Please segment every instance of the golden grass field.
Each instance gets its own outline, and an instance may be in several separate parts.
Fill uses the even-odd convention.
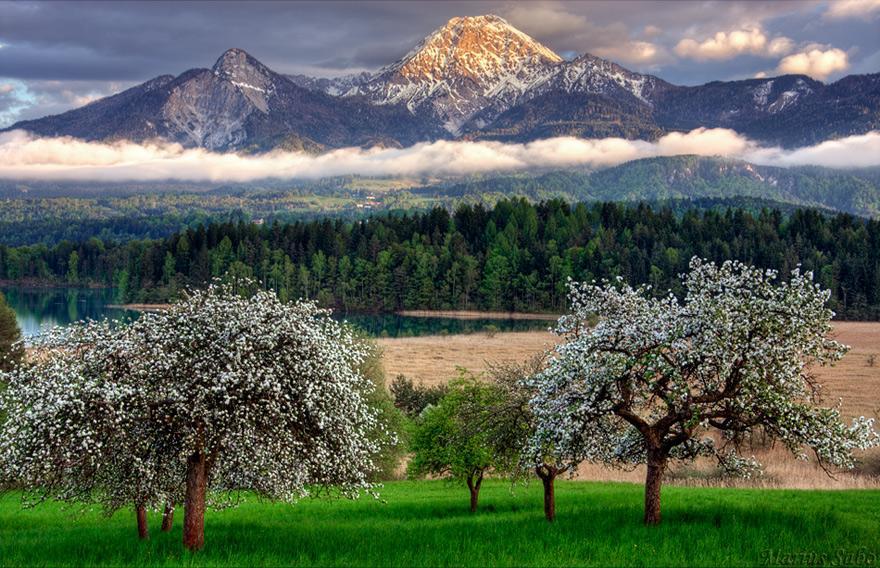
[[[384,367],[389,380],[400,374],[426,384],[439,384],[457,376],[459,366],[475,373],[484,372],[491,363],[523,361],[543,350],[552,348],[558,338],[549,332],[517,332],[513,333],[497,333],[492,337],[482,334],[379,339],[384,353]],[[840,399],[844,416],[872,416],[880,419],[880,322],[837,322],[834,327],[834,338],[853,348],[836,366],[814,369],[825,389],[825,403],[834,406]],[[669,474],[674,483],[704,485],[740,485],[803,488],[833,488],[880,487],[880,451],[871,451],[862,457],[863,463],[855,472],[838,474],[833,479],[810,462],[797,461],[783,447],[756,448],[753,453],[766,467],[765,475],[759,479],[745,480],[720,478],[711,463],[674,467]],[[644,478],[643,468],[628,473],[586,464],[579,472],[579,478],[643,482]],[[869,362],[870,355],[877,355],[872,367]]]

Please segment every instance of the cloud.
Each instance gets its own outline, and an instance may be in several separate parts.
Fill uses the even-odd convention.
[[[124,90],[128,85],[123,83],[99,81],[21,81],[12,79],[0,84],[0,128],[25,120],[59,113],[88,104],[98,99]]]
[[[832,19],[864,18],[874,14],[876,12],[880,12],[880,0],[834,0],[829,3],[825,16]]]
[[[671,60],[665,48],[655,43],[634,38],[628,26],[621,22],[607,22],[599,24],[588,19],[585,15],[572,12],[568,6],[555,2],[543,2],[534,4],[520,3],[506,9],[503,13],[510,23],[543,42],[562,52],[573,52],[578,53],[589,52],[621,63],[642,66]],[[661,32],[660,28],[649,24],[643,31],[647,40]]]
[[[644,27],[642,32],[645,37],[650,38],[656,37],[662,34],[663,30],[658,26],[648,24]]]
[[[790,55],[782,59],[777,68],[778,73],[791,74],[803,74],[822,80],[835,73],[844,71],[849,68],[848,54],[842,50],[837,48],[822,49],[818,46],[803,52]]]
[[[721,31],[701,41],[690,38],[685,38],[679,41],[674,50],[679,56],[700,61],[713,60],[726,60],[745,54],[750,54],[765,57],[777,57],[790,52],[794,47],[794,41],[784,36],[779,36],[771,39],[760,27],[751,27],[727,32]]]
[[[632,64],[647,64],[662,61],[666,59],[663,48],[654,43],[643,41],[628,41],[617,45],[613,45],[597,49],[596,53],[601,56],[616,61],[621,61]]]
[[[813,146],[790,150],[785,150],[778,148],[759,148],[743,153],[742,158],[752,163],[785,167],[811,165],[833,168],[851,168],[874,167],[880,165],[880,131],[874,131],[863,135],[857,135],[835,140],[826,141]]]
[[[506,18],[514,25],[526,29],[537,37],[548,37],[579,33],[590,24],[585,16],[569,12],[562,6],[556,3],[527,4],[517,4],[506,11]]]
[[[308,179],[344,175],[385,176],[456,175],[577,167],[609,167],[640,158],[689,154],[738,158],[763,164],[785,166],[809,164],[842,168],[880,165],[880,133],[876,132],[795,150],[762,147],[731,130],[700,128],[687,133],[671,133],[654,142],[616,138],[586,139],[563,137],[540,140],[525,144],[508,144],[499,142],[443,141],[424,143],[401,149],[373,148],[343,148],[316,156],[295,152],[278,151],[257,155],[223,154],[166,143],[91,142],[70,138],[37,138],[23,131],[0,133],[0,179],[66,181],[102,181],[109,182],[178,180],[182,181],[243,182],[269,178],[288,179]]]

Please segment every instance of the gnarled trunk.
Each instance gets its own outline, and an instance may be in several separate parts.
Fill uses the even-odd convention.
[[[477,512],[479,492],[483,477],[483,472],[482,470],[467,478],[467,483],[470,493],[470,510],[472,513]]]
[[[170,502],[165,505],[163,513],[161,528],[162,532],[170,532],[173,526],[174,506],[174,502]]]
[[[544,508],[545,516],[548,522],[553,522],[556,516],[555,509],[555,479],[559,473],[558,469],[552,466],[545,465],[536,467],[536,473],[543,483],[544,495]]]
[[[187,465],[186,490],[184,506],[184,520],[183,543],[186,548],[193,551],[201,549],[204,544],[204,520],[206,505],[207,477],[207,468],[206,459],[203,453],[198,452],[189,457]]]
[[[149,539],[149,534],[147,513],[144,505],[136,505],[135,508],[136,512],[138,535],[140,539],[144,540]]]
[[[661,519],[661,487],[663,474],[666,468],[667,460],[666,454],[658,450],[653,450],[648,452],[647,474],[645,488],[645,500],[644,523],[647,525],[656,525],[660,523]]]

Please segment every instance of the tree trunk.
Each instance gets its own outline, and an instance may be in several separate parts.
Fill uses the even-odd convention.
[[[174,508],[174,503],[170,502],[165,505],[163,513],[161,528],[162,532],[170,532],[173,526]]]
[[[659,451],[649,451],[648,456],[647,473],[645,489],[645,500],[644,523],[647,525],[656,525],[660,523],[661,519],[661,489],[662,479],[666,466],[667,456]]]
[[[136,512],[138,535],[140,539],[144,540],[149,539],[149,534],[147,514],[145,507],[142,505],[135,505]]]
[[[204,544],[204,518],[206,506],[207,474],[206,459],[202,453],[194,453],[188,460],[187,466],[186,491],[184,506],[184,520],[183,543],[186,548],[192,551],[200,550]]]
[[[558,470],[552,466],[543,466],[535,468],[537,475],[542,480],[544,492],[544,508],[545,516],[548,522],[553,522],[556,516],[555,509],[555,479],[558,474]]]
[[[482,471],[467,479],[467,484],[470,491],[470,510],[472,513],[477,512],[479,492],[483,477],[483,473]]]

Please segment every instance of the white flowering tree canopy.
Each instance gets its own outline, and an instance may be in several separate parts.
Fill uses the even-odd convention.
[[[103,498],[111,509],[138,497],[152,508],[186,494],[185,543],[193,549],[202,546],[202,523],[189,524],[204,514],[206,490],[250,490],[272,499],[288,501],[331,488],[351,497],[371,487],[367,479],[373,468],[372,457],[378,452],[376,411],[367,403],[372,384],[357,370],[367,348],[346,328],[310,302],[283,303],[271,292],[259,291],[248,297],[237,294],[235,285],[211,285],[161,313],[147,314],[129,324],[90,323],[51,337],[40,356],[6,377],[10,385],[3,397],[3,410],[9,415],[0,439],[0,463],[6,476],[53,497],[69,500]]]
[[[369,486],[366,479],[373,466],[371,458],[379,449],[368,434],[376,428],[376,411],[367,404],[366,396],[372,386],[356,369],[366,353],[364,344],[356,340],[349,329],[330,318],[329,313],[310,302],[283,304],[273,292],[259,291],[251,297],[241,297],[230,286],[220,285],[192,293],[185,301],[173,306],[169,311],[140,319],[132,325],[143,360],[152,362],[142,373],[153,389],[149,397],[162,403],[158,427],[180,442],[180,460],[202,453],[213,484],[219,488],[247,488],[271,498],[288,500],[307,495],[309,491],[333,485],[350,496]]]
[[[600,285],[571,283],[570,292],[571,313],[561,318],[556,331],[565,338],[546,368],[533,379],[538,391],[531,403],[538,422],[536,441],[572,445],[581,458],[616,464],[646,463],[661,474],[668,458],[690,459],[702,455],[716,456],[723,467],[742,471],[755,462],[739,457],[740,446],[756,429],[785,443],[792,451],[805,458],[807,448],[824,467],[852,467],[854,450],[878,443],[872,419],[858,418],[849,425],[842,423],[839,408],[822,408],[820,386],[809,372],[810,366],[834,363],[846,353],[847,347],[828,338],[833,312],[825,306],[829,294],[812,281],[812,274],[795,270],[786,282],[778,282],[776,271],[756,269],[732,260],[719,265],[695,258],[683,280],[684,298],[654,296],[649,286],[634,288],[620,281]],[[598,317],[598,322],[591,328],[587,322]]]
[[[108,513],[133,504],[152,509],[181,495],[184,468],[160,444],[150,420],[151,406],[143,386],[133,372],[141,363],[132,356],[127,328],[114,326],[107,322],[88,322],[65,329],[57,328],[35,339],[36,356],[5,373],[1,379],[9,384],[6,393],[0,393],[0,415],[7,418],[0,426],[0,480],[26,489],[26,502],[34,504],[45,499],[84,503],[101,502]]]

